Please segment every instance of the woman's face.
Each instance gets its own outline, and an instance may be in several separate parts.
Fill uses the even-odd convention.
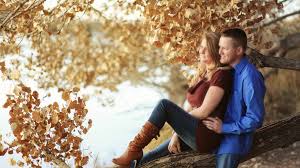
[[[208,51],[207,47],[207,43],[205,39],[204,38],[201,42],[200,46],[199,47],[199,52],[200,62],[206,64],[211,64],[213,61],[211,56],[209,52]]]

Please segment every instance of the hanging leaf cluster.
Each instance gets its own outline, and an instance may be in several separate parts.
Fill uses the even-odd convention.
[[[37,91],[32,91],[30,87],[20,84],[14,89],[14,95],[9,95],[3,107],[8,108],[10,117],[9,122],[14,138],[5,149],[1,144],[0,149],[2,156],[6,153],[10,154],[17,153],[21,154],[23,161],[18,162],[18,166],[27,164],[31,167],[41,167],[42,161],[51,162],[55,159],[63,160],[74,159],[76,167],[80,167],[87,164],[89,157],[84,155],[80,147],[82,140],[82,135],[86,134],[92,125],[92,119],[85,123],[87,111],[84,100],[77,96],[78,88],[74,88],[73,90],[66,90],[60,89],[64,102],[62,106],[55,102],[46,106],[41,106],[41,101]]]
[[[149,34],[151,34],[151,42],[158,47],[164,47],[168,52],[168,59],[172,62],[180,62],[190,65],[197,61],[197,48],[201,39],[201,35],[206,31],[219,32],[225,29],[235,27],[243,28],[249,34],[249,41],[255,44],[260,42],[260,38],[257,32],[253,34],[252,30],[258,26],[261,21],[265,19],[267,15],[273,15],[276,9],[282,9],[282,4],[275,0],[253,0],[249,1],[237,0],[209,0],[205,1],[183,0],[164,0],[160,1],[152,0],[147,1],[139,0],[135,0],[130,6],[131,8],[142,9],[143,15],[149,27]]]

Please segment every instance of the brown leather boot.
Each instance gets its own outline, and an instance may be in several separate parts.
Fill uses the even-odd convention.
[[[134,140],[130,141],[130,142],[126,150],[121,156],[117,158],[113,158],[112,162],[124,168],[126,167],[130,167],[130,161],[134,160],[138,160],[142,158],[143,154],[143,153],[142,149],[150,143],[153,138],[157,139],[160,136],[159,133],[160,130],[155,125],[148,121],[143,125],[143,126],[139,133],[134,137]]]

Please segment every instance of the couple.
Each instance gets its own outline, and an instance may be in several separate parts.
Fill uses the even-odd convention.
[[[199,49],[200,62],[206,66],[198,71],[194,84],[187,91],[186,96],[188,103],[188,107],[183,109],[167,99],[160,100],[152,112],[149,118],[140,131],[129,144],[125,152],[119,157],[113,159],[112,162],[122,167],[132,167],[139,166],[147,162],[169,154],[189,150],[193,150],[203,153],[212,153],[216,154],[216,164],[218,168],[234,168],[238,166],[240,159],[249,152],[252,144],[253,134],[256,129],[262,126],[264,115],[264,100],[265,90],[264,79],[261,73],[250,63],[246,57],[245,52],[247,45],[247,38],[246,34],[243,30],[236,28],[226,30],[219,35],[218,33],[206,33],[203,37]],[[166,121],[173,129],[173,136],[158,146],[158,147],[144,155],[142,149],[149,144],[152,139],[158,137],[160,129],[164,126]]]

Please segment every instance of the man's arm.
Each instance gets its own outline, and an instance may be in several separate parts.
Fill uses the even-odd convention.
[[[245,115],[241,116],[240,120],[235,122],[228,123],[224,123],[222,124],[221,133],[226,133],[239,134],[244,133],[251,132],[262,126],[264,118],[265,111],[264,107],[264,103],[265,87],[263,79],[260,75],[261,74],[255,74],[258,76],[255,76],[247,77],[243,83],[243,97],[246,107],[246,111]]]
[[[262,76],[261,78],[257,77],[258,78],[252,78],[245,79],[244,83],[243,84],[243,97],[246,107],[246,111],[245,115],[241,116],[240,120],[238,121],[227,123],[222,123],[222,122],[219,118],[215,118],[209,117],[202,122],[207,126],[207,128],[212,130],[218,133],[231,134],[239,134],[249,132],[251,132],[260,127],[261,127],[263,122],[265,109],[264,108],[264,103],[265,87],[264,82]]]

